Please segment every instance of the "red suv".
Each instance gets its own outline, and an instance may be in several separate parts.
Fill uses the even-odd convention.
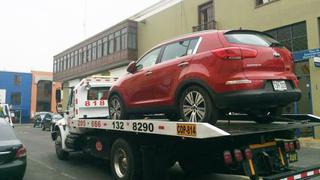
[[[300,99],[301,92],[298,88],[298,81],[294,73],[294,65],[292,55],[284,46],[265,33],[249,30],[232,30],[230,31],[208,31],[184,36],[161,44],[153,48],[139,59],[128,66],[128,74],[118,80],[110,91],[109,108],[111,119],[127,119],[130,114],[144,114],[165,113],[169,119],[176,120],[180,118],[184,121],[195,122],[207,122],[214,124],[220,115],[230,112],[237,112],[246,113],[259,123],[272,123],[272,117],[281,115],[283,107]]]

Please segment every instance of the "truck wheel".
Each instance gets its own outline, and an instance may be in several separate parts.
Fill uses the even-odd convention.
[[[108,101],[109,107],[109,117],[110,115],[111,119],[118,120],[123,120],[127,119],[128,115],[125,108],[124,104],[120,97],[117,95],[112,95],[109,99],[109,103]]]
[[[207,122],[213,124],[217,123],[218,117],[218,111],[212,102],[210,97],[208,93],[202,88],[198,86],[190,86],[183,92],[180,98],[179,102],[179,106],[181,117],[183,121],[192,122]]]
[[[64,160],[68,159],[69,155],[69,152],[64,151],[62,148],[62,140],[60,132],[58,130],[57,134],[58,132],[55,142],[55,146],[56,154],[58,158],[58,159],[63,160]]]
[[[113,144],[111,150],[111,159],[110,161],[111,165],[110,165],[113,176],[116,180],[140,180],[141,178],[142,173],[141,166],[142,166],[141,162],[141,158],[137,146],[132,143],[130,143],[123,139],[117,139]]]
[[[265,109],[253,111],[248,113],[249,117],[255,121],[256,123],[263,124],[267,124],[271,123],[276,120],[275,117],[278,117],[282,115],[283,108],[281,107],[277,107],[279,108]]]

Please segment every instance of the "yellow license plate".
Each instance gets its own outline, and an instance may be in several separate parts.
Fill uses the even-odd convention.
[[[298,160],[297,157],[297,153],[292,153],[288,154],[289,156],[288,155],[289,161],[290,163],[295,162]]]
[[[197,135],[196,125],[194,124],[177,124],[177,135],[183,136],[196,137]]]

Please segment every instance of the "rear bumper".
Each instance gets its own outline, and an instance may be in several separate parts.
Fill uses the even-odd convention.
[[[3,179],[15,177],[23,177],[25,173],[26,167],[26,158],[21,158],[23,159],[18,159],[11,162],[0,165],[0,179]]]
[[[274,180],[278,179],[285,180],[291,180],[305,179],[309,179],[318,176],[320,176],[320,164],[312,166],[309,167],[303,168],[301,168],[297,167],[293,168],[286,172],[270,176],[263,177],[264,180]]]
[[[262,107],[271,107],[284,106],[292,102],[297,101],[300,99],[301,95],[301,91],[298,89],[289,90],[285,91],[272,91],[264,89],[260,90],[241,91],[221,94],[218,94],[216,98],[216,105],[220,108],[237,108],[237,109],[241,108],[245,109],[246,108],[252,108],[261,106]]]

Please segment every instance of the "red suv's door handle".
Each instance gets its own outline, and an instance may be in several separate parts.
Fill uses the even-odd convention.
[[[147,76],[150,76],[152,73],[152,71],[148,71],[144,74]]]
[[[183,62],[177,65],[180,67],[183,67],[189,65],[189,62]]]

